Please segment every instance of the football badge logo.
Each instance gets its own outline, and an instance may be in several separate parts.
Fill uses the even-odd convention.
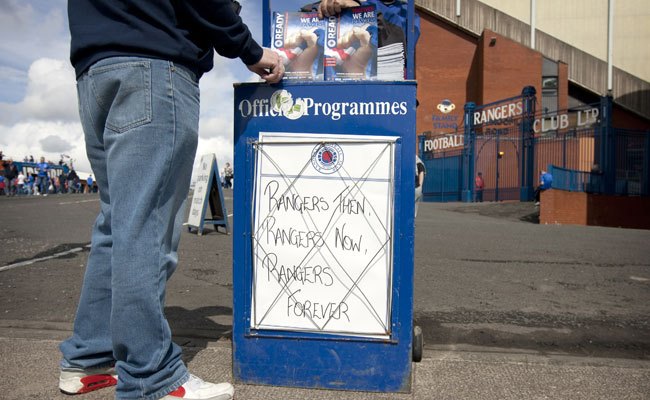
[[[437,105],[437,109],[442,112],[442,113],[447,114],[454,110],[456,107],[454,103],[447,99],[444,99],[441,103]]]
[[[313,167],[319,172],[323,174],[332,174],[338,171],[342,167],[344,159],[343,151],[339,145],[332,143],[320,144],[314,147],[312,151],[311,162]]]
[[[291,120],[298,119],[306,113],[307,107],[305,101],[301,98],[296,99],[294,100],[291,94],[286,90],[282,89],[274,92],[271,97],[271,103],[273,108],[276,112],[280,112],[287,118]]]

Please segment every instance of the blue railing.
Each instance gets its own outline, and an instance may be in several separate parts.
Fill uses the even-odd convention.
[[[552,184],[552,188],[557,189],[576,192],[599,193],[604,193],[603,176],[601,172],[588,172],[573,170],[552,165],[549,165],[548,172],[553,176]]]

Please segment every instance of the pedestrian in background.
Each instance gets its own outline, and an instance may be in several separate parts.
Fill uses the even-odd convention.
[[[540,171],[540,178],[539,185],[535,191],[535,201],[536,201],[535,205],[540,205],[541,193],[542,192],[551,188],[553,179],[552,174],[544,170]]]
[[[59,181],[60,191],[61,194],[69,192],[69,188],[67,186],[67,175],[62,169],[58,178]]]
[[[68,193],[77,193],[78,191],[76,185],[77,180],[78,182],[78,176],[75,170],[71,169],[67,176]]]
[[[55,176],[51,179],[52,183],[51,185],[52,187],[52,193],[54,194],[61,193],[61,187],[60,182],[57,176]]]
[[[17,180],[16,178],[17,188],[17,195],[21,195],[25,194],[25,182],[26,178],[21,169],[18,173]]]
[[[233,168],[229,162],[226,162],[222,172],[223,178],[223,187],[226,188],[232,188],[232,182],[234,174]]]
[[[25,189],[26,195],[33,195],[35,190],[34,187],[35,178],[34,178],[33,174],[27,174],[25,184]]]
[[[416,155],[416,165],[415,188],[415,216],[417,216],[418,207],[418,203],[422,200],[422,194],[423,186],[426,170],[424,164],[418,155]]]
[[[485,184],[481,172],[478,172],[478,173],[475,179],[475,202],[483,202],[483,193]]]
[[[16,189],[16,184],[15,180],[18,175],[18,171],[16,166],[11,158],[9,158],[3,163],[5,182],[5,191],[6,195],[11,196],[15,195]]]
[[[46,162],[44,157],[40,157],[40,161],[37,165],[38,177],[38,184],[37,182],[38,190],[37,195],[42,194],[46,196],[48,192],[49,182],[48,176],[48,172],[50,168],[48,163]]]
[[[89,194],[92,193],[93,185],[93,179],[92,174],[88,176],[86,180],[86,186],[84,192],[85,193]]]
[[[99,189],[100,211],[92,231],[91,248],[72,337],[61,343],[62,359],[59,386],[64,393],[73,394],[115,385],[117,399],[180,399],[227,400],[232,398],[235,389],[229,383],[213,384],[190,374],[181,358],[181,348],[171,341],[171,331],[164,313],[166,282],[177,267],[177,252],[184,214],[181,206],[187,197],[198,138],[199,110],[199,77],[213,67],[214,50],[228,58],[240,58],[248,68],[270,83],[281,81],[284,71],[278,55],[256,43],[248,29],[236,12],[237,3],[226,0],[179,1],[175,0],[68,0],[68,12],[71,35],[71,60],[76,72],[80,115],[85,137],[87,153]],[[134,173],[145,175],[134,179]]]

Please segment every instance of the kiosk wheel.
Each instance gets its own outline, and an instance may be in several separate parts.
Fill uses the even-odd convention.
[[[422,329],[417,325],[413,327],[412,357],[413,362],[419,362],[422,360],[423,352],[423,336]]]

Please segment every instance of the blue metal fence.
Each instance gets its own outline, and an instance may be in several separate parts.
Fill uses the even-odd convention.
[[[637,131],[621,129],[612,129],[612,137],[611,142],[613,143],[612,156],[612,171],[608,178],[613,179],[613,184],[605,186],[604,193],[608,194],[642,196],[646,196],[650,195],[650,132]]]
[[[427,158],[423,159],[427,171],[423,185],[423,201],[442,202],[461,201],[461,194],[459,189],[462,182],[462,151],[451,151],[442,153],[437,157]]]
[[[612,99],[604,96],[600,103],[560,110],[552,114],[545,112],[534,112],[534,94],[525,89],[520,96],[481,106],[467,103],[464,124],[452,136],[464,135],[462,146],[450,151],[424,152],[422,143],[441,137],[433,134],[421,137],[420,155],[428,169],[423,190],[424,201],[473,201],[475,192],[474,177],[481,171],[485,182],[484,201],[516,200],[531,201],[540,171],[552,164],[558,180],[554,185],[568,190],[613,195],[650,196],[650,132],[612,128]],[[509,110],[512,104],[521,104],[522,112],[515,118],[489,121],[489,111],[496,109]],[[487,109],[488,118],[470,116]],[[472,120],[478,120],[481,124],[475,125]]]
[[[604,193],[604,188],[602,174],[601,172],[588,172],[573,170],[552,165],[549,165],[548,172],[553,176],[552,187],[555,189],[577,192],[600,193]]]

